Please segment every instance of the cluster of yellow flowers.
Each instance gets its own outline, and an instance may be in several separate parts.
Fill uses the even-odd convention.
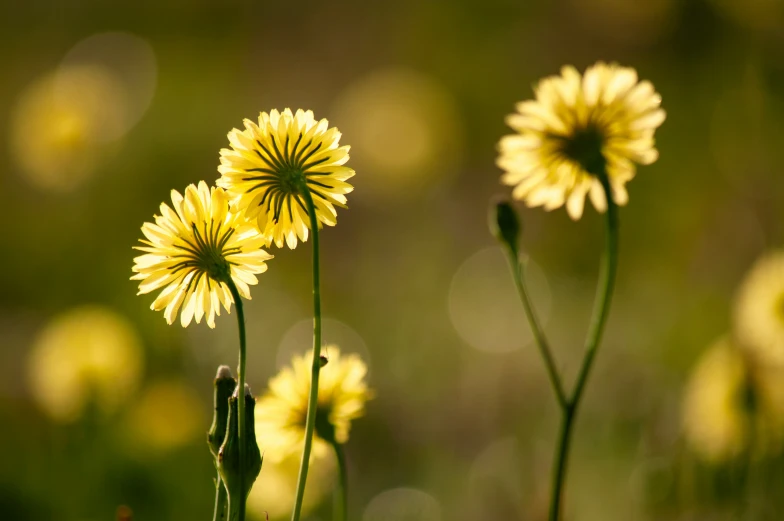
[[[239,297],[250,298],[250,285],[255,285],[272,257],[265,249],[272,244],[293,248],[323,225],[336,225],[336,207],[345,207],[352,186],[346,182],[355,172],[347,166],[349,147],[339,145],[341,134],[324,119],[317,121],[309,110],[262,113],[257,122],[244,120],[244,130],[234,129],[228,135],[230,148],[220,150],[220,177],[213,188],[203,181],[171,195],[172,205],[162,204],[154,223],[144,223],[141,252],[133,267],[140,294],[161,290],[151,307],[162,312],[170,325],[179,312],[182,327],[205,318],[211,328],[222,306],[229,313],[233,302],[242,311]],[[506,122],[518,133],[500,140],[498,164],[505,172],[501,182],[514,186],[513,196],[531,206],[543,206],[547,211],[565,205],[570,217],[580,219],[587,194],[599,212],[606,211],[614,233],[614,205],[627,203],[626,183],[635,175],[635,164],[650,164],[658,158],[653,133],[666,117],[659,96],[648,81],[640,82],[634,69],[599,62],[581,75],[572,67],[565,67],[560,76],[543,79],[536,89],[536,100],[520,103]],[[309,462],[322,457],[332,444],[342,474],[345,470],[341,446],[347,441],[351,421],[363,414],[365,403],[372,396],[365,382],[367,367],[356,355],[342,356],[336,346],[328,349],[329,358],[317,358],[320,347],[320,300],[318,286],[317,243],[314,239],[314,354],[293,359],[293,364],[271,380],[268,393],[259,400],[254,431],[270,462],[286,468],[300,447],[304,447],[297,489],[279,488],[296,492],[292,519],[299,520]],[[583,381],[568,406],[559,380],[556,386],[565,415],[574,413]],[[240,376],[237,388],[243,387],[245,351],[244,328],[240,322]],[[222,462],[226,440],[215,462],[231,496],[231,486]],[[239,399],[239,431],[243,430],[245,399]],[[554,492],[556,520],[563,473]],[[516,242],[516,230],[504,230],[510,246]],[[605,321],[609,298],[602,301],[601,324]],[[610,258],[615,259],[614,235],[608,241]],[[608,294],[614,273],[609,271],[604,279]],[[592,341],[592,350],[598,346],[601,325]],[[343,493],[341,518],[345,519],[345,485]],[[320,383],[319,372],[325,362],[328,366]],[[239,477],[239,490],[249,484]],[[310,453],[311,436],[315,433],[315,443]],[[245,448],[240,437],[240,460]],[[244,503],[238,517],[243,520]]]
[[[142,230],[146,238],[136,249],[146,252],[135,259],[133,279],[140,280],[139,295],[163,288],[152,305],[152,310],[162,310],[169,325],[181,309],[181,324],[186,327],[193,319],[198,323],[206,315],[209,327],[214,327],[214,316],[219,315],[221,304],[228,312],[233,301],[227,282],[231,279],[243,297],[250,299],[249,285],[257,284],[256,275],[267,271],[266,261],[273,257],[263,249],[273,242],[280,248],[284,241],[290,248],[307,239],[310,226],[305,192],[312,194],[318,221],[331,226],[336,224],[335,205],[345,207],[346,196],[354,188],[346,182],[355,172],[344,165],[348,159],[348,146],[339,147],[340,132],[324,119],[317,121],[311,111],[285,109],[260,114],[258,124],[246,119],[244,132],[234,128],[228,135],[231,148],[221,150],[220,178],[216,187],[208,187],[204,181],[186,188],[184,196],[175,190],[171,192],[172,207],[163,202],[154,223],[145,223]]]
[[[244,120],[245,130],[234,129],[228,134],[230,148],[220,150],[220,177],[212,188],[204,181],[188,186],[183,194],[173,189],[170,204],[161,203],[159,215],[142,226],[142,245],[134,248],[144,253],[134,259],[132,280],[139,280],[139,295],[161,290],[150,307],[162,312],[170,325],[179,313],[183,328],[206,317],[206,324],[213,329],[222,306],[229,313],[233,302],[242,311],[239,298],[251,299],[250,286],[258,284],[257,275],[265,272],[272,255],[265,250],[272,244],[293,249],[317,227],[336,225],[336,207],[346,207],[346,195],[354,189],[347,181],[355,172],[344,164],[349,160],[349,146],[339,146],[341,134],[324,119],[317,121],[309,110],[261,113],[257,122]],[[337,347],[330,347],[329,366],[319,384],[308,369],[314,358],[295,358],[293,370],[288,368],[270,382],[270,392],[259,401],[259,413],[256,417],[258,440],[274,465],[289,460],[303,447],[309,447],[307,420],[310,407],[315,406],[316,457],[323,457],[325,441],[336,446],[347,442],[350,420],[363,415],[364,405],[371,395],[364,381],[366,366],[357,356],[341,356]],[[240,376],[238,388],[243,386],[245,355],[244,326],[240,312]],[[243,463],[239,466],[239,486],[249,489],[256,475],[244,474]],[[223,463],[225,442],[215,458],[223,480],[230,479]],[[297,509],[302,506],[301,487],[308,468],[303,464],[299,490],[285,486],[299,495]],[[309,403],[310,388],[318,384],[318,403]],[[244,429],[244,405],[238,405],[240,430]],[[240,440],[239,460],[245,461],[245,447]],[[232,484],[225,482],[231,504]],[[314,293],[317,299],[318,282],[314,277]]]
[[[692,374],[684,395],[683,418],[684,435],[697,454],[707,461],[714,463],[726,462],[741,457],[759,458],[779,454],[784,448],[784,253],[776,252],[765,255],[757,261],[741,284],[733,306],[732,333],[718,341],[702,355]]]

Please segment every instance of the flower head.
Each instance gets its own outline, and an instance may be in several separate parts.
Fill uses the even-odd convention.
[[[715,463],[728,461],[748,452],[757,456],[774,453],[780,450],[784,441],[784,378],[780,371],[755,366],[726,338],[720,340],[703,354],[691,376],[686,389],[683,407],[683,427],[686,440],[703,459]]]
[[[140,280],[139,295],[163,288],[150,308],[154,310],[163,310],[167,322],[171,324],[181,307],[181,323],[184,328],[194,319],[198,323],[205,314],[207,324],[214,328],[214,316],[220,314],[221,304],[229,313],[233,298],[226,282],[233,281],[242,297],[250,299],[249,286],[258,283],[255,275],[267,271],[266,262],[273,257],[261,248],[267,243],[264,238],[253,225],[244,221],[238,213],[230,211],[228,198],[221,188],[209,188],[203,180],[198,186],[188,185],[184,196],[173,189],[171,195],[173,209],[163,202],[160,207],[161,215],[155,215],[155,223],[146,223],[141,227],[146,239],[140,240],[145,245],[134,248],[147,253],[134,259],[132,280]]]
[[[256,430],[259,443],[272,460],[279,461],[291,454],[299,452],[304,441],[312,359],[312,355],[294,356],[291,367],[287,367],[270,380],[268,392],[258,400],[256,412]],[[373,396],[365,381],[367,370],[365,363],[356,354],[342,355],[336,346],[325,346],[324,351],[328,356],[328,361],[320,373],[316,427],[313,452],[316,458],[328,450],[327,442],[332,441],[343,444],[348,440],[351,421],[363,415],[365,403]]]
[[[221,164],[217,170],[223,175],[216,183],[225,188],[247,220],[256,220],[260,231],[280,248],[284,241],[292,250],[297,244],[297,238],[306,242],[310,225],[307,202],[303,194],[306,190],[311,194],[319,222],[331,226],[336,224],[336,206],[346,207],[346,195],[354,189],[345,181],[354,175],[354,170],[343,165],[349,160],[349,146],[339,146],[340,132],[335,128],[329,128],[327,119],[316,121],[312,111],[297,110],[294,114],[289,108],[281,112],[260,113],[258,124],[248,119],[244,120],[245,130],[233,129],[228,135],[232,149],[221,149]]]
[[[784,250],[764,256],[756,262],[741,285],[734,306],[734,322],[736,337],[739,344],[756,358],[779,365],[784,365]]]
[[[513,196],[531,207],[542,206],[548,211],[565,205],[569,216],[576,220],[582,216],[585,197],[588,193],[597,211],[604,211],[607,203],[599,176],[605,171],[616,203],[623,205],[629,199],[624,185],[635,176],[635,163],[651,164],[659,157],[654,145],[654,131],[665,120],[665,113],[660,107],[661,98],[649,81],[639,81],[635,69],[600,62],[587,69],[583,76],[572,66],[563,67],[560,76],[552,76],[541,80],[535,89],[536,99],[517,104],[517,112],[507,117],[507,123],[518,134],[506,136],[499,143],[500,155],[496,164],[505,171],[501,182],[514,187]]]

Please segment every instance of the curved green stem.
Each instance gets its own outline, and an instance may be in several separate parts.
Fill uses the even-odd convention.
[[[237,312],[237,317],[239,332],[239,338],[240,346],[237,390],[238,398],[238,429],[239,451],[239,473],[240,477],[239,490],[244,492],[245,488],[243,481],[245,474],[244,470],[247,441],[245,435],[245,384],[246,362],[246,339],[245,322],[243,305],[241,296],[230,275],[225,282],[231,292]],[[245,521],[245,509],[246,497],[242,493],[236,511],[231,504],[230,509],[238,513],[238,521]],[[229,498],[231,502],[235,498]]]
[[[577,406],[581,398],[591,370],[596,353],[600,344],[605,325],[609,312],[615,281],[618,257],[618,208],[612,197],[612,192],[606,174],[602,173],[600,177],[607,201],[607,209],[605,215],[605,229],[606,233],[605,252],[593,313],[585,347],[586,354],[578,377],[576,386],[571,399],[573,406]]]
[[[535,340],[535,342],[545,363],[549,379],[561,409],[565,409],[567,402],[566,396],[561,379],[558,374],[553,356],[546,338],[540,325],[536,314],[527,292],[523,271],[523,267],[519,260],[519,254],[512,245],[506,244],[506,250],[509,263],[520,299],[522,303]]]
[[[605,250],[592,317],[586,341],[584,357],[573,393],[564,407],[561,428],[554,465],[553,484],[549,517],[549,521],[559,521],[561,517],[561,505],[568,458],[576,414],[597,352],[608,315],[614,287],[618,253],[618,208],[613,198],[606,172],[603,168],[597,175],[604,190],[607,202],[605,217],[606,241]]]
[[[336,441],[332,441],[332,445],[334,449],[337,461],[339,473],[339,479],[335,490],[334,501],[334,510],[333,521],[347,521],[348,478],[347,473],[347,469],[344,450],[342,445]]]
[[[302,505],[309,466],[316,417],[318,396],[319,376],[321,365],[320,355],[321,341],[321,310],[320,287],[319,250],[319,236],[318,221],[312,197],[308,188],[304,186],[300,191],[305,200],[308,210],[312,235],[313,298],[314,318],[313,357],[312,361],[311,384],[308,402],[304,445],[297,486],[295,501],[291,517],[292,521],[299,521],[301,513]]]

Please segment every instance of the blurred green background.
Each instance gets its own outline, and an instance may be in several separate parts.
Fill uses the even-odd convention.
[[[761,480],[751,492],[723,473],[696,464],[680,436],[681,398],[690,370],[704,349],[729,329],[732,297],[746,270],[762,252],[784,244],[784,4],[779,0],[529,0],[280,3],[264,2],[139,2],[127,5],[92,0],[76,2],[4,2],[0,4],[0,245],[0,519],[83,521],[114,519],[117,506],[128,505],[140,521],[208,519],[212,511],[214,471],[205,440],[212,407],[211,382],[218,364],[236,364],[235,317],[219,317],[217,328],[168,326],[130,279],[134,243],[171,189],[217,178],[218,150],[228,145],[227,131],[273,108],[309,108],[344,132],[341,143],[351,145],[355,188],[335,227],[323,231],[322,277],[326,340],[365,357],[376,397],[353,427],[348,448],[351,518],[365,521],[542,520],[546,510],[558,413],[501,253],[485,227],[488,200],[509,190],[500,186],[494,151],[515,102],[532,97],[532,84],[568,63],[584,69],[600,59],[634,67],[660,91],[668,117],[656,136],[661,158],[629,184],[630,202],[621,212],[621,255],[616,296],[605,341],[580,415],[566,492],[568,519],[588,521],[752,519],[732,516],[750,495],[765,499],[759,511],[777,511],[784,478]],[[592,209],[576,224],[562,211],[521,210],[534,292],[561,367],[570,383],[578,367],[603,239],[601,221]],[[248,305],[250,383],[256,395],[293,354],[310,348],[310,243],[277,251]],[[84,389],[83,408],[59,415],[43,406],[33,382],[50,382],[71,358],[49,361],[48,373],[31,353],[52,334],[52,321],[87,304],[118,315],[129,356]],[[53,73],[86,65],[104,70],[73,77],[64,89],[77,110],[74,117],[40,92]],[[330,519],[327,494],[309,518]],[[87,112],[96,128],[80,128],[78,115]],[[54,383],[52,400],[68,400]]]

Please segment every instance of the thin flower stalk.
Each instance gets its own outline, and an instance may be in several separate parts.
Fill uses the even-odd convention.
[[[333,521],[347,521],[348,505],[348,478],[345,454],[343,447],[338,441],[332,439],[332,443],[338,465],[339,474],[334,496],[334,510]]]
[[[239,467],[239,490],[242,491],[237,509],[239,521],[245,521],[246,503],[247,496],[244,492],[246,485],[244,481],[246,477],[245,469],[248,440],[246,434],[246,414],[245,401],[243,393],[245,388],[246,370],[246,336],[244,310],[240,294],[236,286],[229,278],[227,284],[236,305],[239,336],[239,357],[237,386],[239,398],[237,403],[238,409]]]
[[[560,521],[568,459],[576,417],[599,347],[611,304],[618,258],[618,206],[628,202],[626,184],[636,175],[636,164],[649,165],[659,159],[653,136],[666,117],[659,95],[649,81],[638,81],[637,72],[632,68],[599,62],[581,74],[572,66],[562,68],[561,75],[544,78],[535,88],[535,99],[519,103],[515,113],[507,117],[507,123],[516,132],[500,140],[497,165],[505,171],[500,181],[513,187],[512,197],[531,207],[542,207],[548,211],[564,206],[573,221],[582,217],[586,195],[598,212],[605,214],[606,243],[590,325],[586,338],[584,354],[573,392],[567,394],[527,293],[517,250],[519,226],[515,212],[507,203],[497,204],[493,232],[506,247],[515,283],[544,362],[562,414],[561,427],[555,453],[549,521]]]
[[[599,347],[611,304],[617,268],[618,248],[618,209],[613,199],[606,175],[598,174],[607,198],[607,210],[605,214],[605,227],[606,233],[605,250],[591,322],[585,346],[585,353],[573,393],[562,408],[562,420],[554,465],[552,492],[549,519],[553,521],[559,521],[561,517],[561,507],[568,460],[576,415]]]
[[[321,335],[322,331],[320,285],[319,236],[319,229],[316,208],[309,190],[305,186],[301,191],[307,206],[313,238],[312,245],[313,293],[314,327],[311,369],[311,378],[306,419],[305,437],[294,505],[292,513],[292,521],[299,521],[303,502],[314,432],[316,423],[316,418],[319,389],[319,375],[321,367]]]

